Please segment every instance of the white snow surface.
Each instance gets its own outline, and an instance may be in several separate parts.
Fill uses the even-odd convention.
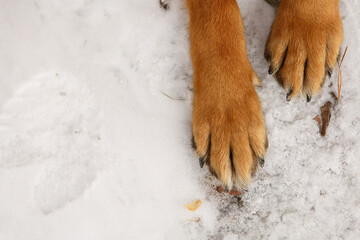
[[[37,0],[0,0],[0,240],[114,239],[360,239],[360,143],[360,87],[359,83],[360,69],[360,3],[356,0],[340,0],[345,33],[344,49],[347,44],[349,48],[342,67],[343,76],[342,99],[333,110],[331,122],[326,137],[319,136],[317,123],[313,119],[319,112],[319,107],[332,98],[328,92],[337,91],[336,79],[337,71],[326,83],[322,94],[308,103],[299,98],[289,103],[285,101],[285,94],[273,78],[267,75],[268,66],[263,57],[264,46],[275,12],[264,0],[238,0],[245,26],[249,58],[255,70],[263,81],[263,87],[257,90],[261,99],[270,143],[264,168],[260,169],[249,188],[242,196],[243,206],[237,205],[237,199],[216,192],[215,187],[220,184],[208,172],[208,168],[201,169],[191,146],[192,70],[189,52],[188,16],[184,0],[172,0],[168,11],[160,9],[158,0],[65,0],[61,1]],[[183,206],[200,198],[204,204],[196,211],[191,213]],[[199,218],[199,222],[188,221]]]

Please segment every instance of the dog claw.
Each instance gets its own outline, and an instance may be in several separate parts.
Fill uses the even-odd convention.
[[[202,158],[199,158],[199,163],[201,168],[203,168],[205,162],[205,158],[204,157],[200,157]]]
[[[273,66],[270,66],[268,72],[271,76],[272,75],[274,71],[272,67]]]
[[[306,100],[307,98],[307,102],[310,102],[312,98],[311,96],[307,95]]]
[[[160,0],[159,3],[160,1],[160,6],[166,10],[168,9],[168,5],[166,1],[167,0]]]
[[[287,94],[286,96],[286,100],[289,101],[291,100],[291,94],[293,93],[293,89],[290,89]]]
[[[263,167],[265,163],[265,159],[259,158],[258,159],[258,160],[260,164],[261,167]]]
[[[329,78],[331,78],[333,71],[332,69],[328,69],[327,72]]]

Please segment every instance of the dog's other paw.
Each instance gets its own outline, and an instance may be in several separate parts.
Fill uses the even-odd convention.
[[[308,101],[310,101],[313,96],[319,93],[324,83],[326,76],[326,72],[330,76],[333,68],[335,67],[343,39],[343,29],[339,9],[339,0],[282,0],[281,2],[266,45],[265,57],[270,64],[269,74],[273,74],[276,79],[284,88],[287,94],[286,98],[289,100],[295,98],[301,91]]]

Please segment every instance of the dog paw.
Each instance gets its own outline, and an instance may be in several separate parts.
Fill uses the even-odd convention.
[[[286,98],[288,101],[294,98],[301,92],[308,102],[309,102],[313,96],[319,93],[326,79],[326,73],[330,76],[333,68],[335,67],[343,39],[343,30],[342,23],[339,11],[338,0],[321,1],[305,0],[283,0],[280,5],[269,36],[266,46],[265,57],[270,64],[269,74],[273,74],[276,79],[283,87],[287,94]]]
[[[255,173],[258,165],[264,165],[264,157],[267,147],[267,142],[266,131],[260,101],[252,84],[251,73],[246,75],[250,79],[245,79],[246,85],[236,82],[240,79],[230,79],[217,85],[214,80],[211,85],[195,86],[195,93],[193,111],[192,127],[193,133],[193,145],[199,157],[200,166],[207,164],[211,172],[221,181],[225,188],[230,190],[234,187],[238,189],[241,189],[246,187]],[[218,76],[222,80],[225,76]]]

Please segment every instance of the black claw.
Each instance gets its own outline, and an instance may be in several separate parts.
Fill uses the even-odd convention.
[[[327,72],[329,78],[331,78],[333,71],[333,69],[328,69]]]
[[[265,159],[259,158],[258,159],[258,160],[260,164],[261,167],[263,167],[265,163]]]
[[[270,54],[267,52],[265,52],[264,56],[266,60],[266,61],[270,61]]]
[[[191,139],[193,151],[194,149],[196,151],[197,148],[196,143],[193,135],[192,137],[192,141]]]
[[[307,95],[307,102],[310,102],[312,98],[311,96]]]
[[[270,66],[268,72],[271,76],[272,75],[274,71],[272,67],[273,66]]]
[[[293,93],[293,89],[290,89],[287,94],[286,96],[286,100],[289,101],[291,100],[291,94]]]
[[[165,0],[160,0],[159,3],[160,1],[160,6],[166,10],[168,9],[168,5]]]
[[[201,168],[203,168],[205,161],[205,157],[201,157],[200,159],[199,157],[199,163]]]

